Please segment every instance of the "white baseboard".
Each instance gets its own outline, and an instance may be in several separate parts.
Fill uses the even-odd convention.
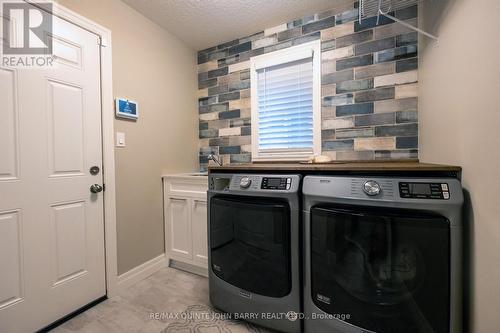
[[[185,263],[174,259],[170,259],[167,263],[169,267],[195,274],[205,277],[208,277],[208,268],[195,265],[189,263]]]
[[[146,262],[118,276],[118,291],[120,292],[128,288],[138,282],[145,279],[159,270],[167,266],[166,254],[163,254]]]

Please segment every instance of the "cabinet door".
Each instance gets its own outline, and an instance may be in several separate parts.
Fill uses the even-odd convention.
[[[177,256],[184,258],[192,259],[191,242],[192,242],[191,231],[189,198],[170,197],[169,199],[169,210],[168,208],[169,226],[168,235],[169,239],[170,255]]]
[[[207,252],[208,254],[207,233],[207,202],[203,200],[193,199],[191,218],[193,233],[193,254],[194,260],[205,265],[206,265],[208,261]]]

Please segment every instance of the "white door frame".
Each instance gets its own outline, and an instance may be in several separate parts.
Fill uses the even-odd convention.
[[[103,164],[103,181],[105,185],[104,198],[105,256],[106,286],[106,291],[108,299],[118,294],[117,245],[116,218],[115,170],[114,149],[114,108],[112,78],[112,62],[111,31],[104,27],[52,1],[53,7],[53,15],[58,17],[100,36],[101,42],[100,54],[101,56],[101,101]],[[37,7],[36,0],[23,0]]]

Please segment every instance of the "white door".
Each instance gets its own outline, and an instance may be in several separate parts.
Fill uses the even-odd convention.
[[[208,263],[208,257],[207,222],[207,203],[205,200],[193,199],[193,202],[191,215],[191,219],[193,234],[193,254],[194,260],[201,263],[205,265]]]
[[[105,295],[104,233],[103,214],[103,193],[92,194],[89,189],[92,184],[102,184],[100,74],[99,40],[97,36],[72,24],[54,17],[53,45],[56,62],[51,69],[15,69],[0,66],[0,332],[32,332]],[[89,171],[92,166],[98,166],[101,170],[97,175],[91,175]]]
[[[170,230],[169,234],[170,244],[170,253],[173,257],[177,256],[181,258],[192,259],[192,250],[191,243],[192,241],[191,232],[189,199],[178,197],[170,197],[168,205]]]

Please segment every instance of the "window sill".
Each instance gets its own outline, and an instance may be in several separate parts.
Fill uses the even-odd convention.
[[[306,155],[284,156],[277,156],[279,155],[273,156],[260,156],[258,157],[252,156],[252,162],[299,162],[308,161],[310,157],[311,156],[315,153],[311,153]]]

